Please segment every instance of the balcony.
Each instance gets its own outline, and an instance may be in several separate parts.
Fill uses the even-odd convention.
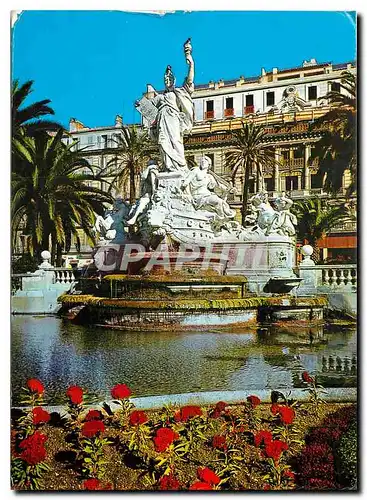
[[[234,108],[228,108],[224,109],[224,117],[233,117],[234,115]]]
[[[304,167],[305,161],[304,163],[304,158],[295,158],[291,159],[285,159],[281,160],[281,168],[286,169],[303,169]]]
[[[205,114],[205,119],[214,119],[214,110],[212,111],[206,111]]]
[[[250,105],[252,106],[246,106],[244,109],[244,113],[245,115],[250,114],[254,114],[255,110],[255,109],[254,105]]]

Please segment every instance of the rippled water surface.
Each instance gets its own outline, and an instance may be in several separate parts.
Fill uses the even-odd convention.
[[[109,398],[109,390],[115,383],[126,383],[132,388],[136,396],[156,395],[218,390],[289,389],[301,386],[301,373],[305,370],[319,374],[320,379],[326,387],[356,386],[356,330],[344,327],[287,330],[269,325],[259,329],[240,332],[223,331],[210,328],[204,332],[129,332],[77,326],[55,317],[14,316],[12,320],[12,404],[19,404],[19,391],[28,377],[38,377],[45,383],[49,402],[56,403],[61,402],[66,388],[72,384],[81,385],[101,398]]]

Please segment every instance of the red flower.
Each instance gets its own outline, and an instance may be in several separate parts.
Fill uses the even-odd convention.
[[[221,415],[225,410],[228,405],[226,402],[220,401],[218,402],[217,402],[211,414],[212,419],[213,418],[217,418],[221,416]]]
[[[289,469],[287,469],[283,471],[283,475],[284,477],[289,479],[294,480],[295,476],[295,474]]]
[[[203,482],[197,481],[190,486],[189,490],[211,490],[213,489],[211,485],[205,482]]]
[[[67,393],[66,393],[70,400],[72,404],[81,404],[83,401],[83,389],[78,386],[72,386],[68,388]]]
[[[304,382],[308,383],[312,383],[313,382],[313,378],[311,377],[307,371],[304,371],[302,374],[302,378]]]
[[[33,378],[34,379],[29,379],[27,382],[27,386],[30,391],[37,394],[42,395],[44,392],[45,391],[44,386],[40,381],[40,380]]]
[[[279,411],[279,405],[277,403],[273,403],[271,406],[271,413],[276,416]]]
[[[261,430],[255,435],[254,436],[254,442],[255,446],[259,446],[263,443],[266,445],[272,441],[272,433],[269,431],[265,430]]]
[[[166,475],[160,478],[159,483],[159,489],[162,490],[179,490],[180,488],[180,484],[178,480],[174,477],[172,473],[168,474],[170,475]]]
[[[120,399],[129,398],[132,393],[132,392],[128,386],[124,384],[116,384],[111,390],[111,394],[114,399]]]
[[[27,438],[22,441],[19,446],[21,450],[23,450],[19,457],[25,461],[30,465],[35,465],[45,460],[47,452],[43,444],[47,441],[47,436],[37,431],[31,435]]]
[[[157,430],[156,435],[153,440],[155,445],[155,448],[157,452],[163,452],[172,444],[174,440],[178,439],[180,437],[178,433],[169,428],[161,428]]]
[[[212,441],[212,447],[214,448],[226,450],[227,449],[226,438],[225,436],[218,435],[214,435]]]
[[[247,397],[247,401],[251,403],[252,408],[256,408],[261,402],[261,401],[257,396],[251,395]]]
[[[288,406],[280,406],[279,409],[279,413],[283,424],[288,425],[293,423],[295,417],[295,413],[294,409]]]
[[[130,418],[130,424],[135,426],[136,425],[140,425],[145,423],[149,420],[148,417],[144,411],[136,410],[135,410],[131,413]]]
[[[185,422],[191,418],[202,415],[202,411],[200,407],[195,405],[189,405],[181,408],[175,415],[175,420],[178,421]]]
[[[100,490],[101,483],[98,479],[94,478],[92,478],[84,481],[83,484],[84,489],[89,490]]]
[[[263,487],[263,490],[268,491],[266,490],[270,490],[270,484],[266,483],[265,483]]]
[[[98,410],[92,410],[94,409],[90,410],[89,411],[85,417],[85,421],[87,421],[98,420],[102,418],[102,415],[100,411]]]
[[[220,483],[220,479],[217,475],[217,474],[207,467],[203,467],[205,468],[198,468],[197,473],[199,479],[204,482],[212,485],[216,485]]]
[[[49,422],[51,417],[49,413],[42,408],[40,407],[36,407],[32,409],[33,424],[38,424],[45,423]]]
[[[282,452],[288,449],[288,445],[284,442],[279,440],[275,440],[270,442],[265,445],[265,455],[269,458],[271,458],[276,462],[280,459]]]
[[[82,427],[82,435],[88,438],[94,437],[97,433],[102,432],[104,432],[105,428],[104,424],[102,421],[98,420],[93,420],[91,421],[85,422]]]

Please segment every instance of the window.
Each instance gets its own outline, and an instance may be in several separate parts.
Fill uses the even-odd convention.
[[[204,153],[205,155],[206,156],[210,158],[212,163],[211,168],[212,169],[214,169],[214,154],[212,153]]]
[[[317,174],[311,174],[311,189],[318,189],[323,187],[322,176],[320,173],[315,173]]]
[[[340,83],[338,82],[331,82],[331,91],[336,92],[340,92]]]
[[[88,144],[90,145],[94,143],[94,136],[88,136]]]
[[[274,191],[274,178],[270,177],[272,178],[264,178],[264,182],[266,191]]]
[[[298,190],[298,176],[287,176],[286,179],[286,191],[289,191]]]
[[[308,99],[309,101],[318,99],[317,98],[317,87],[315,86],[312,86],[308,87]]]
[[[106,135],[102,135],[101,138],[102,138],[103,148],[107,148],[108,146],[108,136]]]
[[[213,112],[214,110],[214,101],[212,100],[208,100],[210,101],[206,101],[206,111],[209,112]]]
[[[287,161],[288,160],[290,159],[290,154],[289,150],[285,150],[283,151],[282,152],[282,156],[283,160]]]
[[[230,98],[226,98],[226,109],[232,109],[233,107],[233,99],[231,96]]]
[[[251,95],[246,95],[245,99],[245,103],[246,107],[249,106],[253,106],[254,104],[254,97],[251,93]]]
[[[269,106],[273,106],[275,102],[275,93],[273,92],[267,92],[266,95],[266,105]]]
[[[249,179],[249,191],[250,193],[254,193],[255,191],[255,179]]]

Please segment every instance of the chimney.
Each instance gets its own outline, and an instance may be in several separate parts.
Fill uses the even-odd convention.
[[[115,120],[115,127],[122,127],[123,121],[123,119],[121,115],[116,115]]]

